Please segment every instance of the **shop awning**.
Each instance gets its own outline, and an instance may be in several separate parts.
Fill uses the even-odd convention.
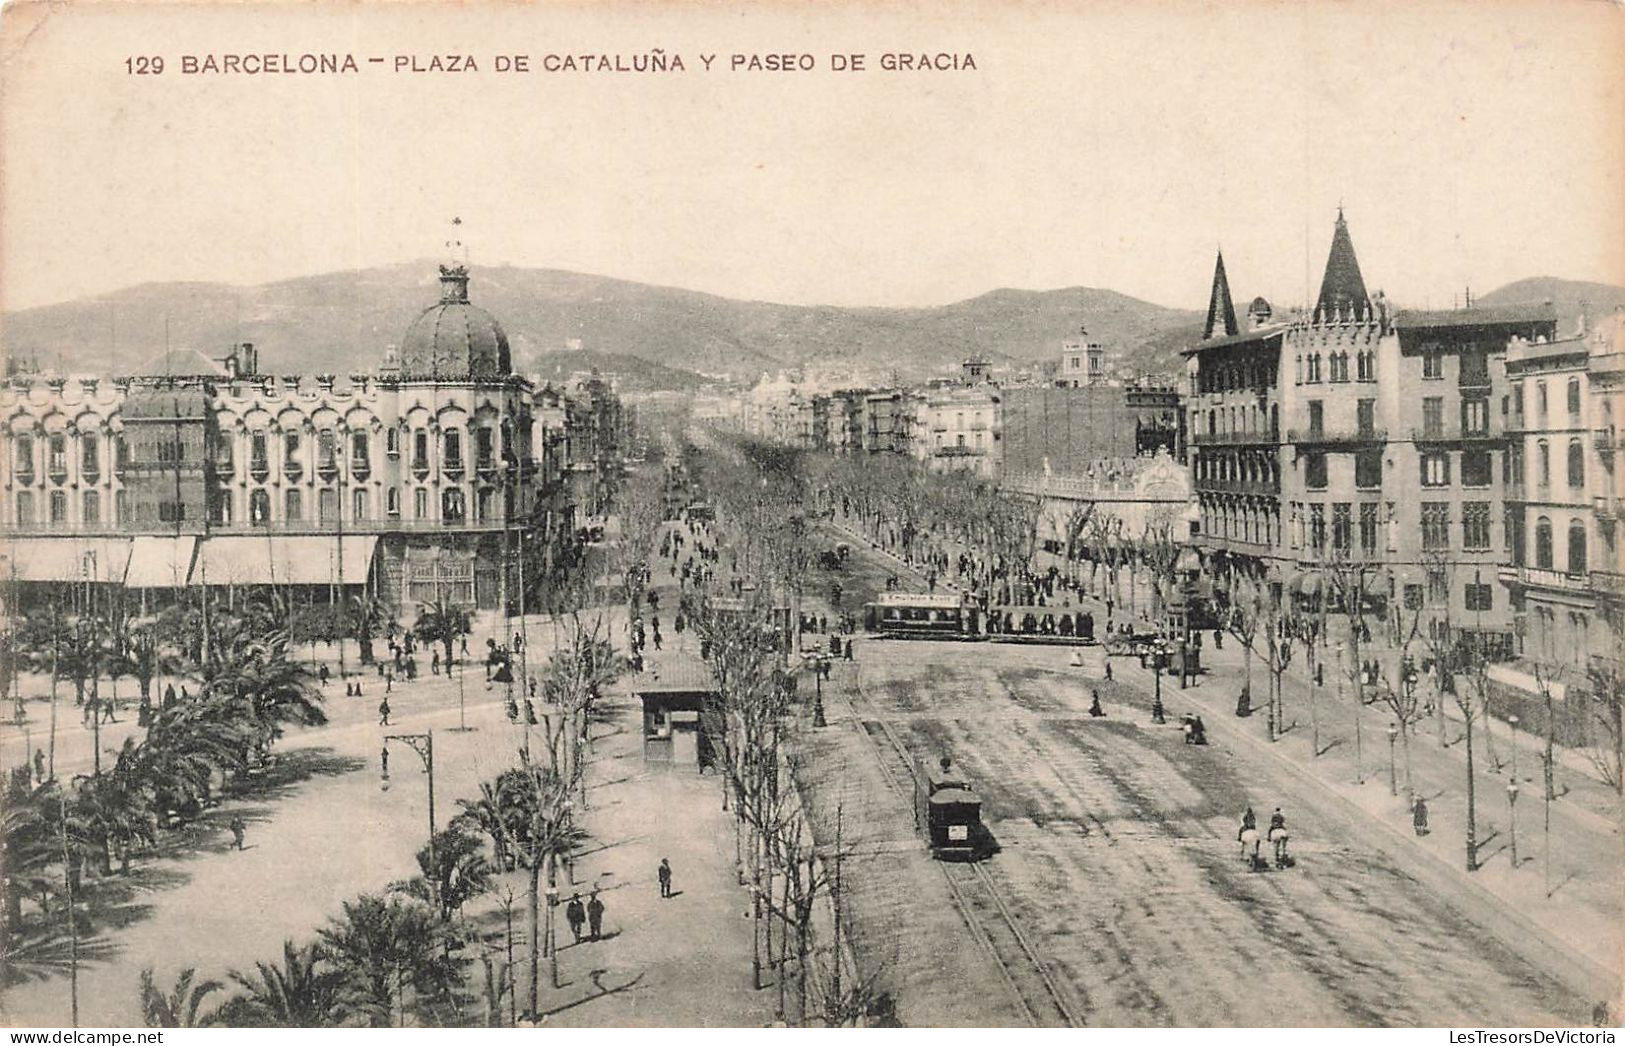
[[[124,581],[131,554],[131,538],[10,537],[0,545],[0,582],[15,580],[21,582],[59,582],[88,581],[119,583]]]
[[[128,571],[124,579],[127,588],[183,588],[189,583],[198,539],[194,536],[167,537],[139,536],[134,538],[130,554]]]
[[[210,585],[362,585],[368,582],[377,541],[376,535],[352,535],[338,536],[258,534],[252,535],[212,536],[203,542],[195,582]]]

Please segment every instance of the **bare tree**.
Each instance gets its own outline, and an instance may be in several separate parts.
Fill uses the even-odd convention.
[[[1590,695],[1590,728],[1584,752],[1602,780],[1618,793],[1625,792],[1625,725],[1622,721],[1622,705],[1625,701],[1625,681],[1616,662],[1593,659],[1587,670]]]

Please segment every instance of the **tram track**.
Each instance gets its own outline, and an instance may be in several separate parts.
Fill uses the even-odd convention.
[[[1065,989],[1060,985],[1026,934],[989,871],[978,862],[951,863],[932,860],[943,875],[962,921],[1002,974],[1009,993],[1031,1025],[1079,1027],[1084,1024]],[[890,723],[874,714],[864,719],[860,711],[860,722],[892,790],[912,806],[916,803],[915,771],[906,749]]]

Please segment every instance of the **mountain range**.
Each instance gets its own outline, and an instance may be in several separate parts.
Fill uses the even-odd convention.
[[[747,383],[766,373],[788,370],[831,373],[852,384],[936,376],[973,355],[1016,370],[1053,357],[1062,341],[1086,328],[1089,340],[1106,345],[1109,367],[1121,374],[1177,375],[1180,349],[1199,337],[1202,314],[1146,302],[1110,290],[1080,287],[1046,291],[1001,289],[945,306],[922,308],[800,306],[751,301],[559,270],[498,266],[473,268],[469,298],[498,318],[508,333],[517,370],[556,380],[593,367],[619,374],[631,389],[690,391],[716,378]],[[221,283],[183,282],[138,285],[100,296],[7,313],[0,337],[5,354],[56,372],[130,373],[171,345],[221,357],[235,341],[255,342],[263,369],[271,373],[349,373],[371,370],[422,310],[439,300],[436,266],[420,261],[239,287]],[[1551,299],[1566,316],[1576,314],[1583,299],[1596,315],[1625,302],[1625,288],[1538,277],[1508,285],[1477,299],[1487,304]]]

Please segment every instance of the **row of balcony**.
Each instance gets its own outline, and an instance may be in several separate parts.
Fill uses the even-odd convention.
[[[1469,430],[1460,426],[1416,426],[1409,431],[1413,442],[1477,442],[1500,441],[1506,439],[1506,433],[1499,426],[1491,425],[1480,431]]]
[[[1200,492],[1229,493],[1278,497],[1280,493],[1279,484],[1256,480],[1234,479],[1197,478],[1193,482],[1194,488]]]
[[[1382,428],[1329,429],[1319,428],[1289,429],[1287,433],[1287,442],[1302,445],[1352,445],[1382,443],[1387,441],[1387,430]]]
[[[1197,446],[1211,445],[1218,446],[1249,445],[1277,445],[1280,441],[1280,433],[1278,427],[1266,430],[1247,432],[1195,433],[1188,438],[1191,444]]]

